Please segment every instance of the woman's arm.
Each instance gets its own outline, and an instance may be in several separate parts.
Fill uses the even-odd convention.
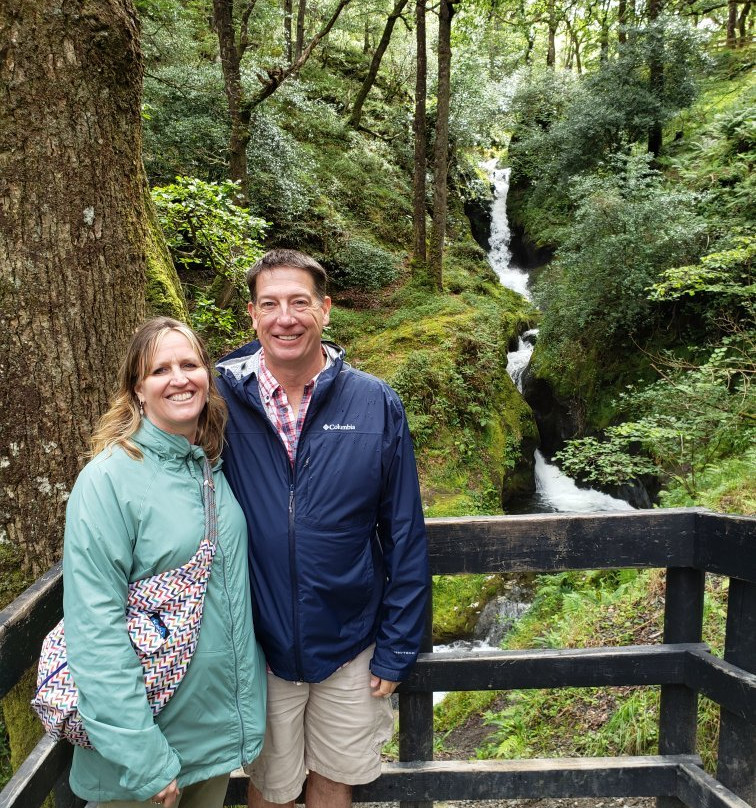
[[[83,470],[73,490],[67,507],[63,565],[65,630],[70,671],[79,691],[79,711],[90,739],[97,752],[117,770],[120,784],[133,800],[147,800],[165,789],[178,775],[181,763],[155,722],[147,700],[141,665],[128,637],[125,615],[129,579],[139,524],[133,509],[120,501],[122,487],[117,478],[117,467],[93,461]]]

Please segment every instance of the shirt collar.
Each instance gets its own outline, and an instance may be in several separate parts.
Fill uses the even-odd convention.
[[[259,383],[261,398],[265,400],[272,397],[281,386],[267,367],[265,360],[265,356],[264,347],[254,356],[257,360],[257,374]],[[314,385],[322,372],[333,365],[334,361],[330,352],[323,347],[323,354],[325,358],[325,362],[323,368],[304,386]]]

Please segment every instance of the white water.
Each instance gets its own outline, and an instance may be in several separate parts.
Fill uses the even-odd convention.
[[[506,209],[510,175],[511,168],[497,168],[495,158],[482,165],[489,172],[494,186],[494,199],[491,211],[491,235],[490,233],[488,260],[503,285],[531,300],[528,284],[529,280],[528,273],[512,264],[509,246],[511,238]]]
[[[589,512],[634,510],[632,506],[625,501],[592,489],[579,487],[554,464],[547,461],[539,450],[535,451],[535,473],[536,493],[521,512]],[[509,245],[511,236],[506,209],[510,170],[497,168],[495,159],[482,164],[489,173],[494,189],[494,199],[491,210],[491,228],[489,261],[499,277],[503,285],[531,300],[528,284],[529,278],[527,272],[512,265]],[[522,391],[522,376],[529,363],[538,333],[536,328],[523,333],[519,338],[517,350],[508,353],[507,371],[519,390]]]

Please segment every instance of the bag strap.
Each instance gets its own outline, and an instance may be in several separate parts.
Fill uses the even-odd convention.
[[[207,458],[205,456],[203,466],[203,471],[204,479],[202,489],[203,500],[205,516],[205,538],[212,546],[214,552],[217,539],[217,515],[215,501],[215,484],[213,478],[212,469]]]

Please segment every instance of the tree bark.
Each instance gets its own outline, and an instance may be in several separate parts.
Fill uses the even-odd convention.
[[[555,43],[557,27],[555,4],[555,0],[548,0],[547,12],[548,18],[548,37],[547,56],[546,63],[549,68],[554,68],[556,64],[556,48]]]
[[[734,50],[737,46],[737,27],[738,15],[737,0],[728,0],[728,13],[726,31],[726,46]]]
[[[415,105],[413,125],[414,145],[413,194],[413,273],[417,279],[418,273],[425,273],[427,257],[426,252],[426,172],[427,168],[426,141],[427,54],[426,49],[426,16],[425,0],[416,0],[415,16],[416,20],[416,66]]]
[[[359,128],[364,103],[376,79],[382,59],[388,47],[395,24],[401,15],[408,0],[396,0],[395,6],[387,18],[381,39],[373,55],[369,69],[355,101],[348,123],[353,128]]]
[[[146,243],[148,236],[145,177],[141,157],[141,116],[142,65],[138,23],[131,0],[20,0],[0,4],[0,24],[4,45],[0,61],[0,81],[5,90],[0,112],[0,411],[0,542],[15,548],[22,567],[36,577],[60,557],[65,505],[95,421],[105,408],[126,343],[145,312]]]
[[[296,27],[295,59],[297,60],[301,57],[304,46],[305,30],[305,22],[307,7],[306,0],[299,0]]]
[[[246,207],[249,203],[249,188],[246,150],[250,139],[250,129],[251,111],[245,103],[241,77],[241,62],[248,46],[241,30],[238,43],[233,17],[233,0],[213,0],[214,23],[218,38],[225,92],[228,106],[231,132],[229,142],[229,172],[231,179],[238,184],[237,204]],[[250,13],[254,4],[247,7]]]
[[[662,9],[662,0],[649,0],[648,12],[652,30],[651,32],[652,40],[651,54],[649,62],[649,78],[651,91],[661,108],[664,90],[663,35],[653,25],[661,13]],[[662,149],[662,124],[658,118],[649,126],[648,139],[648,151],[657,159]]]
[[[439,10],[437,111],[435,133],[434,156],[434,193],[432,223],[429,252],[429,264],[430,280],[435,289],[443,292],[443,256],[447,211],[447,186],[449,135],[450,80],[451,60],[451,26],[454,9],[452,0],[441,0]]]
[[[619,0],[618,5],[618,40],[620,44],[624,44],[627,39],[626,29],[627,23],[627,0]]]
[[[291,63],[293,56],[292,23],[293,9],[292,0],[284,0],[284,36],[287,62]]]
[[[748,0],[743,6],[738,21],[739,38],[738,47],[742,48],[745,47],[748,41],[749,37],[747,29],[747,25],[752,4],[750,0]]]

